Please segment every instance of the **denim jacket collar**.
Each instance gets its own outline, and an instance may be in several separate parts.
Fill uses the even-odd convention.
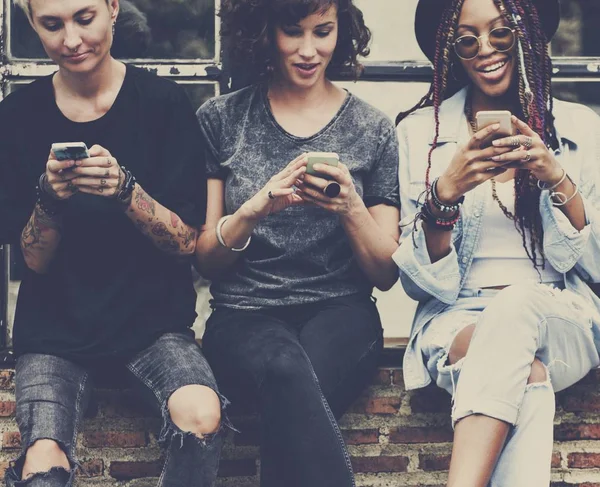
[[[439,116],[440,120],[438,143],[458,142],[463,139],[469,138],[467,134],[461,132],[467,127],[464,109],[468,91],[468,87],[465,87],[441,104]],[[558,139],[562,143],[567,140],[577,146],[580,133],[577,121],[572,119],[570,110],[564,110],[562,104],[559,102],[554,104],[555,127]],[[435,132],[433,132],[429,143],[433,146],[433,141],[435,136]]]

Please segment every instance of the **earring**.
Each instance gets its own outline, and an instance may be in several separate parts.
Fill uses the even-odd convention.
[[[112,34],[113,38],[115,35],[116,25],[116,21],[117,20],[113,21],[112,26]]]

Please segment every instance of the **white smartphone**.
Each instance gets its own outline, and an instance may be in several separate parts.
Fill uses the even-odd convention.
[[[52,150],[57,160],[75,160],[88,158],[90,157],[88,149],[84,142],[67,142],[63,143],[52,143]]]

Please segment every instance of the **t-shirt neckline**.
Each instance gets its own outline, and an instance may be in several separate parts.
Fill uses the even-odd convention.
[[[108,119],[115,110],[115,107],[119,104],[125,90],[126,85],[129,83],[130,73],[131,72],[130,65],[125,64],[126,69],[124,78],[120,88],[111,106],[105,114],[96,119],[83,122],[78,122],[70,119],[63,113],[57,103],[52,80],[55,73],[54,73],[48,77],[49,81],[49,88],[52,94],[51,99],[51,105],[58,115],[65,121],[73,125],[80,126],[89,126],[100,123]]]
[[[302,137],[294,135],[285,130],[277,121],[271,109],[267,94],[268,88],[267,83],[264,83],[259,86],[260,97],[265,111],[269,119],[274,126],[279,131],[285,136],[297,142],[306,142],[315,139],[327,131],[339,118],[349,104],[353,94],[347,90],[343,89],[346,91],[346,96],[343,102],[337,112],[325,126],[315,133],[306,137]]]

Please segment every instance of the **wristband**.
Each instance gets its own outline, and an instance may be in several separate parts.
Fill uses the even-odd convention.
[[[120,190],[115,194],[115,198],[121,203],[125,204],[129,204],[131,196],[133,192],[136,182],[136,180],[132,173],[123,166],[121,166],[121,170],[122,170],[125,176],[125,180]]]
[[[459,221],[460,212],[457,210],[453,216],[447,218],[439,217],[433,214],[431,210],[427,201],[422,205],[419,215],[419,218],[423,221],[429,226],[438,230],[447,231],[453,231],[455,224]]]
[[[251,241],[251,236],[249,236],[244,246],[239,248],[230,247],[226,244],[221,232],[223,224],[229,219],[231,215],[224,215],[218,222],[215,229],[216,237],[221,246],[222,246],[233,252],[240,252],[245,250],[249,245]]]
[[[435,178],[431,185],[431,201],[434,207],[439,211],[446,213],[454,213],[459,211],[460,207],[463,203],[465,198],[464,195],[454,202],[450,203],[443,203],[439,198],[437,192],[437,184],[439,178]]]
[[[36,189],[36,203],[45,214],[51,217],[59,215],[63,211],[65,202],[54,198],[45,191],[46,173],[44,172],[40,175]]]

